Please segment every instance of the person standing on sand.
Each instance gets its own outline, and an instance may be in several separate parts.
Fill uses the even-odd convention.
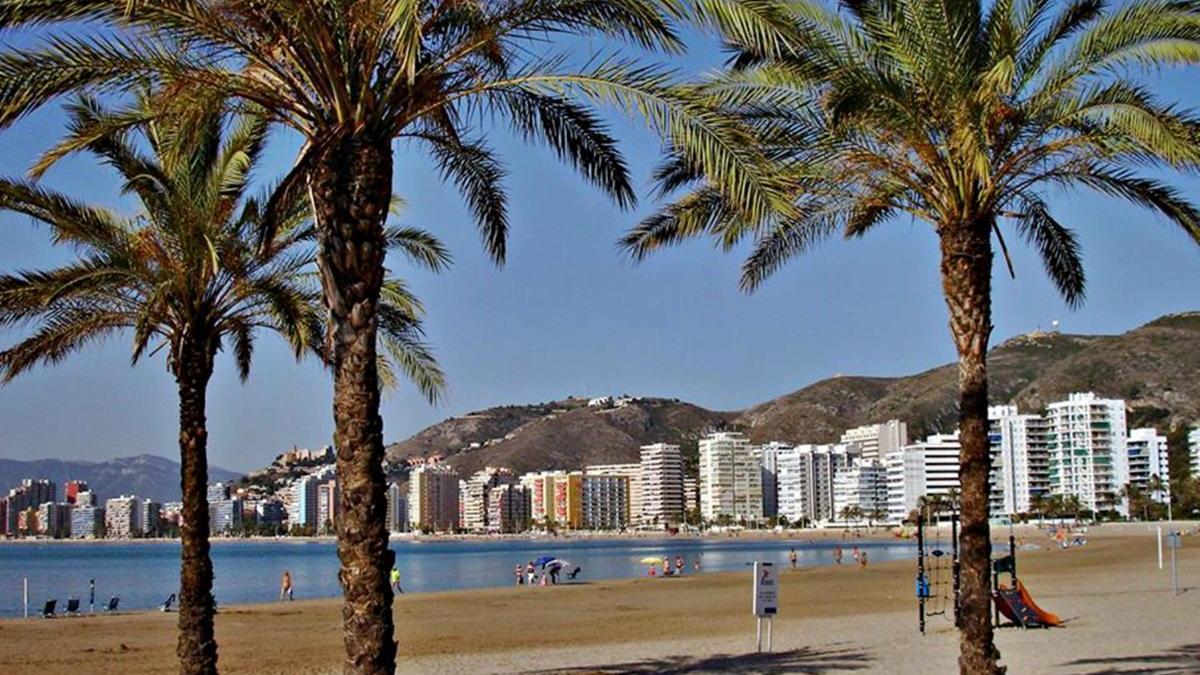
[[[532,588],[535,584],[536,578],[536,572],[535,567],[532,561],[529,561],[526,567],[526,571],[527,581],[528,586]]]
[[[399,594],[403,594],[404,592],[400,583],[401,576],[398,568],[394,566],[391,571],[390,576],[391,585],[394,591]]]
[[[860,553],[859,559],[860,565],[862,569],[866,569],[868,562],[867,556],[867,552],[865,550]]]
[[[789,560],[791,568],[793,571],[797,569],[797,554],[794,547],[790,549],[789,556]]]
[[[524,573],[521,565],[518,563],[514,568],[514,575],[516,579],[516,585],[520,586],[524,585]]]
[[[852,550],[852,556],[855,562],[860,562],[860,552],[857,546],[854,546]]]
[[[675,571],[677,576],[682,576],[684,573],[684,566],[685,568],[684,560],[682,556],[676,556],[675,563]]]
[[[293,585],[289,570],[285,570],[282,576],[279,600],[283,601],[285,597],[290,601],[294,600],[293,593]]]
[[[838,544],[834,549],[834,554],[835,564],[840,565],[842,564],[843,552],[841,547]]]
[[[699,555],[694,559],[693,568],[695,572],[699,573],[701,569],[701,559]]]

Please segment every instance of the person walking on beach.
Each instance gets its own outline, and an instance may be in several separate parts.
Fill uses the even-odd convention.
[[[842,564],[843,553],[842,549],[840,545],[834,547],[834,556],[835,564],[840,565]]]
[[[404,592],[400,583],[401,576],[398,568],[394,566],[390,573],[390,579],[391,585],[394,591],[399,594],[403,594]]]
[[[789,555],[789,560],[792,571],[797,569],[797,554],[793,546],[790,550]]]
[[[685,568],[684,560],[682,556],[676,556],[675,563],[675,571],[677,576],[682,576],[684,573],[684,566]]]
[[[516,585],[520,586],[524,585],[524,572],[521,565],[518,563],[514,568],[514,575],[516,579]]]
[[[866,569],[868,562],[867,553],[865,550],[860,553],[859,561],[862,569]]]
[[[855,562],[860,562],[860,552],[857,546],[854,546],[852,550],[852,556]]]
[[[294,600],[293,593],[293,585],[289,570],[285,570],[282,576],[279,600],[283,601],[285,597],[290,601]]]
[[[526,567],[527,584],[532,588],[535,584],[536,580],[536,572],[534,564],[532,561],[529,561]]]

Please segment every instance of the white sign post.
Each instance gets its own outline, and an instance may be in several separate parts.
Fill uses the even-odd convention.
[[[753,563],[753,597],[752,606],[753,612],[756,617],[756,631],[757,651],[762,652],[762,630],[765,618],[767,628],[767,652],[772,650],[772,624],[773,616],[777,613],[778,597],[778,578],[776,574],[774,562],[760,562]]]

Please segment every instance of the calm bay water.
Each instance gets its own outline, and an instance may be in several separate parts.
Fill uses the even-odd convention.
[[[845,564],[853,563],[849,550],[854,544],[869,552],[870,561],[915,557],[915,548],[910,542],[866,542],[855,540],[810,542],[800,539],[761,539],[564,540],[544,539],[457,541],[393,541],[405,592],[414,592],[514,585],[513,567],[545,555],[557,556],[583,568],[580,581],[636,577],[647,574],[639,559],[653,555],[685,556],[689,575],[697,555],[702,561],[702,572],[744,570],[747,561],[764,560],[786,565],[789,548],[795,547],[801,566],[833,564],[833,547],[839,543],[845,548]],[[0,616],[21,616],[22,577],[28,577],[31,613],[38,611],[46,598],[58,598],[60,611],[68,597],[80,597],[87,612],[88,581],[95,578],[97,606],[113,595],[121,596],[120,609],[153,609],[178,588],[179,550],[178,542],[0,544]],[[214,542],[215,594],[221,604],[276,601],[281,573],[287,568],[294,579],[296,598],[339,597],[337,548],[331,542],[282,540],[245,542]]]

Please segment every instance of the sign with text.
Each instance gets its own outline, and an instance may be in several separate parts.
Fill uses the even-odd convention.
[[[778,593],[778,580],[774,563],[770,562],[754,562],[753,603],[753,614],[759,617],[771,616],[777,613]]]

